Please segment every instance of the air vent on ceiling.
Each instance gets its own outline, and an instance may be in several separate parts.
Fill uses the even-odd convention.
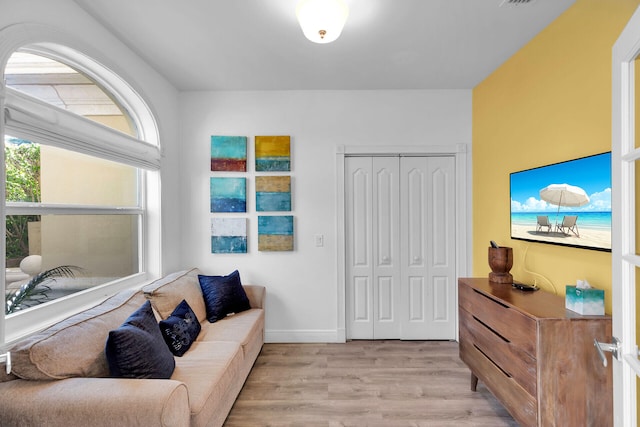
[[[502,1],[499,7],[508,6],[519,6],[530,5],[536,2],[536,0],[502,0]]]

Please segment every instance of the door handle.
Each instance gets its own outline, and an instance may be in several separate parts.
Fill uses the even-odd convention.
[[[615,337],[612,338],[612,343],[603,343],[596,340],[598,339],[594,339],[594,345],[602,362],[604,367],[607,367],[607,360],[604,351],[608,351],[612,353],[613,357],[620,361],[619,357],[621,348],[621,342]]]

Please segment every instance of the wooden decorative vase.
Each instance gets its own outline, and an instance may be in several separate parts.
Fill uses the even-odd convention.
[[[513,252],[511,247],[497,247],[499,248],[489,247],[488,250],[488,259],[489,265],[492,271],[489,274],[489,282],[511,284],[513,283],[513,277],[509,272],[513,265]]]

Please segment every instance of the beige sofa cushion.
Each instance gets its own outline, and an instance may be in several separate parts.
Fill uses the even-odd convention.
[[[243,285],[246,294],[249,299],[251,308],[257,308],[264,309],[265,307],[266,287],[259,285]]]
[[[183,427],[190,425],[189,395],[186,385],[178,381],[149,379],[95,378],[70,378],[65,380],[47,381],[32,381],[18,380],[3,384],[0,393],[0,425],[4,427]]]
[[[109,377],[109,370],[104,351],[106,339],[109,331],[118,327],[136,310],[146,301],[141,291],[130,290],[119,293],[94,307],[70,317],[18,343],[11,349],[12,363],[12,373],[21,378],[32,380],[42,380],[61,379],[73,377]]]
[[[201,274],[197,268],[192,269],[176,272],[159,279],[143,288],[146,297],[150,300],[153,307],[162,319],[167,319],[182,300],[186,300],[196,316],[199,322],[206,319],[206,310],[204,301],[197,274]]]
[[[191,412],[192,426],[209,425],[212,417],[219,413],[226,413],[221,405],[229,398],[235,400],[236,395],[235,390],[239,390],[244,382],[244,378],[240,374],[244,359],[242,351],[238,343],[232,342],[195,342],[190,350],[182,357],[176,359],[176,367],[171,379],[185,384],[189,392],[189,403]]]
[[[234,314],[214,323],[202,322],[202,330],[196,341],[230,341],[245,345],[257,331],[261,331],[264,324],[264,310],[260,309],[251,309],[246,311]]]

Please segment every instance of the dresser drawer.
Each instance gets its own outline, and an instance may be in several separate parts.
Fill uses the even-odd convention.
[[[593,346],[594,337],[606,342],[611,339],[611,316],[581,316],[566,310],[564,297],[540,290],[535,292],[525,292],[515,289],[511,285],[491,283],[487,278],[459,278],[459,344],[460,358],[470,367],[472,390],[481,381],[505,407],[521,426],[557,427],[572,426],[613,426],[613,378],[611,366],[605,368],[599,360]]]
[[[462,308],[459,312],[461,329],[461,341],[463,336],[467,339],[471,340],[473,345],[477,348],[498,367],[519,384],[532,396],[536,397],[537,383],[537,363],[535,358],[525,352],[519,347],[505,340]]]
[[[512,416],[524,427],[533,426],[537,426],[537,401],[512,378],[507,375],[499,368],[475,346],[473,344],[473,338],[469,335],[467,330],[461,328],[460,333],[460,355],[463,361],[468,365],[471,370],[503,404]]]
[[[479,321],[491,328],[494,332],[498,334],[507,341],[523,350],[530,355],[535,357],[536,353],[536,344],[537,328],[535,320],[504,304],[468,286],[464,285],[459,287],[459,305]]]

